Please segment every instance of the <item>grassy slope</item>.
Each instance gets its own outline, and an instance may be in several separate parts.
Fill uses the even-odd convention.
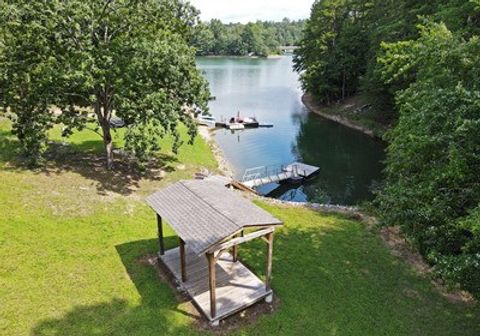
[[[93,169],[88,162],[83,162],[84,168],[68,169],[52,169],[30,172],[7,163],[14,155],[15,142],[6,132],[8,125],[0,120],[0,335],[199,335],[191,326],[192,321],[167,285],[158,279],[152,267],[140,262],[139,258],[156,251],[155,224],[152,213],[142,202],[142,195],[173,180],[185,177],[200,163],[212,168],[215,164],[206,144],[199,139],[193,148],[184,147],[178,159],[187,169],[170,172],[163,181],[139,181],[135,192],[123,192],[102,180],[109,177],[85,173]],[[434,291],[428,281],[416,275],[402,262],[391,255],[376,236],[368,232],[357,222],[333,215],[322,215],[309,210],[281,208],[260,204],[284,221],[286,225],[276,236],[274,252],[274,288],[281,301],[280,310],[273,315],[262,317],[258,324],[236,332],[242,335],[478,335],[480,331],[480,308],[451,304]],[[261,242],[255,241],[241,247],[241,258],[259,274],[263,274],[265,249]],[[75,135],[73,141],[83,150],[97,146],[90,132]],[[169,230],[167,244],[172,247],[176,240]]]

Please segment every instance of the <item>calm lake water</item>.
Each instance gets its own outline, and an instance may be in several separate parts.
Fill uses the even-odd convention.
[[[273,123],[275,127],[244,130],[233,133],[227,130],[218,130],[215,135],[216,140],[234,169],[238,178],[242,177],[246,169],[259,166],[275,166],[299,161],[321,167],[319,175],[304,185],[273,184],[262,187],[259,191],[269,196],[285,200],[352,205],[372,198],[371,185],[381,179],[382,163],[384,156],[384,144],[358,132],[324,119],[308,111],[301,102],[302,93],[297,75],[292,69],[292,57],[284,57],[279,59],[213,58],[198,58],[197,63],[204,73],[210,84],[211,92],[217,99],[210,102],[210,111],[218,120],[233,117],[239,110],[242,116],[256,116],[260,122]]]

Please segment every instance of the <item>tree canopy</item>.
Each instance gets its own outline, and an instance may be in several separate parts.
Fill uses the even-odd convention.
[[[444,24],[429,24],[420,27],[420,38],[413,40],[382,44],[385,53],[378,59],[385,82],[410,81],[409,87],[396,93],[399,116],[398,125],[387,135],[391,142],[387,154],[386,186],[377,200],[385,221],[399,225],[415,241],[429,261],[438,265],[438,272],[446,277],[460,282],[468,289],[480,294],[480,178],[478,174],[480,170],[480,88],[478,80],[480,65],[480,41],[477,36],[466,40],[450,31]]]
[[[467,37],[480,33],[480,15],[474,10],[475,6],[474,2],[461,0],[447,0],[426,2],[411,0],[324,0],[313,3],[310,19],[306,21],[304,36],[295,57],[295,67],[301,74],[303,88],[311,93],[322,103],[330,103],[357,94],[363,94],[380,114],[387,114],[384,119],[390,119],[396,116],[387,115],[394,113],[394,92],[404,87],[402,82],[386,83],[380,78],[377,58],[381,51],[380,42],[393,42],[418,37],[416,25],[422,22],[422,17],[430,17],[435,20],[445,22],[449,28]]]
[[[158,149],[158,139],[169,133],[174,136],[174,151],[181,145],[177,130],[178,121],[188,125],[193,140],[196,129],[187,110],[188,106],[206,109],[209,94],[207,84],[195,66],[195,49],[189,46],[194,27],[198,22],[197,11],[185,2],[178,0],[148,0],[144,1],[122,0],[87,1],[83,0],[55,1],[38,1],[14,0],[2,2],[1,20],[2,46],[0,59],[2,98],[4,107],[12,114],[14,132],[20,140],[23,150],[34,162],[40,157],[45,147],[46,133],[56,122],[65,124],[64,135],[70,135],[74,129],[81,129],[93,122],[99,126],[94,129],[102,136],[105,145],[108,168],[113,165],[111,127],[110,122],[113,116],[123,119],[126,125],[125,140],[126,148],[139,159],[143,160]]]

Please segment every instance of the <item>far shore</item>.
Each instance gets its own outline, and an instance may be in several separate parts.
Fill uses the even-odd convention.
[[[205,55],[197,56],[195,57],[212,58],[229,58],[248,59],[274,59],[288,57],[288,55],[275,55],[271,54],[273,55],[263,56],[249,56],[229,55]]]

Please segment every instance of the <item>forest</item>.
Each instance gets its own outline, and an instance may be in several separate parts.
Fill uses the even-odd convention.
[[[480,39],[480,0],[448,0],[437,1],[389,0],[323,0],[315,2],[294,60],[296,70],[300,73],[303,88],[314,96],[319,104],[330,104],[355,95],[361,96],[369,102],[377,117],[389,124],[390,129],[384,137],[388,144],[384,184],[377,191],[375,204],[384,225],[399,226],[410,242],[417,247],[434,269],[435,275],[452,285],[459,284],[476,295],[480,293],[480,147]]]
[[[191,43],[196,48],[198,56],[215,55],[248,56],[266,56],[281,53],[280,46],[293,46],[297,45],[303,36],[304,20],[292,21],[286,18],[279,22],[261,21],[246,24],[236,23],[223,24],[219,19],[213,19],[209,22],[203,22],[197,25]]]

